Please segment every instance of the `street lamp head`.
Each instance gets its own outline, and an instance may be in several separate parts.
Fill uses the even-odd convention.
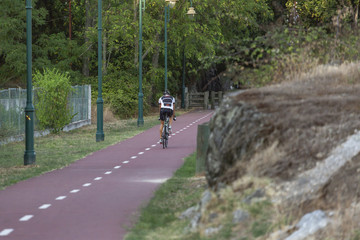
[[[193,19],[196,13],[194,9],[194,7],[190,7],[187,13],[188,17],[191,19]]]
[[[173,8],[175,5],[177,1],[178,0],[165,0],[165,2],[170,6],[168,7]]]

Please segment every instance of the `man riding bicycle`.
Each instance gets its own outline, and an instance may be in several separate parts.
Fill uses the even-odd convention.
[[[175,110],[175,98],[171,96],[169,91],[167,90],[165,90],[162,97],[160,97],[159,101],[160,121],[161,119],[160,132],[160,144],[162,144],[162,133],[164,125],[164,122],[166,118],[166,115],[169,116],[170,121],[169,126],[169,132],[171,133],[172,120],[174,119],[174,121],[176,121]],[[173,119],[172,118],[172,116],[174,116]]]

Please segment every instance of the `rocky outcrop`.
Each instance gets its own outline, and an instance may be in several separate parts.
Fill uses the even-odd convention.
[[[359,186],[360,158],[360,79],[360,64],[321,70],[296,81],[256,89],[252,89],[228,96],[214,114],[210,123],[209,147],[206,160],[206,177],[211,190],[209,204],[200,204],[197,212],[196,225],[200,234],[217,236],[227,221],[234,224],[232,230],[234,235],[250,239],[256,238],[270,240],[286,239],[290,240],[319,239],[355,239],[359,236],[358,232],[360,219],[360,190]]]
[[[208,183],[211,187],[215,187],[222,183],[227,184],[239,178],[245,173],[245,168],[240,167],[233,169],[234,165],[239,164],[245,164],[259,149],[263,148],[267,145],[270,135],[274,130],[273,126],[268,122],[266,115],[260,112],[252,105],[230,98],[226,98],[221,107],[217,109],[210,123],[210,132],[209,145],[206,163],[206,175]]]

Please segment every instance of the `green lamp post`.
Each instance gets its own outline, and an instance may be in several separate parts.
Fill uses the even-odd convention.
[[[165,90],[167,90],[168,89],[167,84],[168,80],[167,71],[167,52],[168,48],[167,43],[167,23],[169,22],[170,12],[170,8],[173,8],[175,5],[177,0],[165,0],[166,4],[165,9],[165,53],[164,51],[165,59]]]
[[[143,114],[143,97],[144,97],[142,89],[142,14],[144,10],[145,12],[145,0],[140,0],[139,3],[139,85],[138,104],[138,119],[137,124],[138,126],[142,126],[144,125]]]
[[[96,138],[96,142],[104,141],[104,137],[105,137],[103,130],[103,109],[102,88],[102,0],[98,0],[98,97],[96,102],[97,104],[97,127]]]
[[[36,160],[36,154],[34,148],[34,112],[35,110],[32,101],[32,9],[31,0],[26,0],[26,30],[27,60],[27,103],[25,109],[25,146],[24,161],[24,165],[34,164]]]
[[[181,104],[181,108],[185,109],[185,71],[186,65],[185,48],[185,44],[184,42],[183,55],[183,66],[182,83],[182,87]],[[188,17],[191,19],[193,19],[196,13],[192,5],[192,0],[190,0],[190,3],[191,5],[187,13]]]
[[[182,82],[182,87],[181,104],[181,108],[185,109],[185,69],[186,65],[184,64],[186,64],[185,51],[185,45],[184,43],[183,54],[183,65]]]

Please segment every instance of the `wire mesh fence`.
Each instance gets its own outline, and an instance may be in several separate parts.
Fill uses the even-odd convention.
[[[11,88],[6,90],[0,90],[0,139],[2,139],[24,134],[25,130],[25,115],[24,111],[26,106],[27,90],[19,88]],[[82,121],[91,120],[91,85],[84,85],[82,86],[72,86],[73,90],[69,97],[68,104],[74,116],[71,123]],[[42,129],[36,117],[36,108],[35,111],[34,128],[36,132]],[[36,93],[36,89],[33,89],[33,104],[36,105],[37,100]]]

